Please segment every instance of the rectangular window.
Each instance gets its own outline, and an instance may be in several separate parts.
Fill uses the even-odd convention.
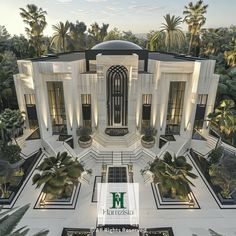
[[[207,94],[199,94],[198,97],[196,112],[195,117],[194,124],[193,135],[193,139],[195,136],[196,130],[201,130],[203,126],[204,122],[206,106],[207,102],[208,96]]]
[[[180,129],[183,112],[184,96],[185,92],[185,88],[186,82],[170,82],[169,97],[168,103],[167,118],[166,130],[166,134],[180,134]]]
[[[27,94],[23,95],[25,96],[25,101],[26,105],[29,105],[27,106],[31,105],[35,105],[35,95],[33,94]]]
[[[201,106],[206,106],[207,102],[208,95],[206,94],[199,94],[198,96],[198,100],[197,104]]]
[[[81,97],[82,107],[82,111],[83,123],[84,127],[92,128],[91,127],[91,94],[82,94]]]
[[[66,115],[65,108],[64,95],[63,86],[63,82],[47,82],[49,105],[50,114],[52,125],[52,130],[53,134],[67,134]]]
[[[38,121],[36,108],[35,101],[35,95],[33,94],[25,94],[24,96],[25,98],[26,110],[28,118],[29,124],[30,129],[34,129],[38,127]]]
[[[142,99],[142,130],[143,130],[149,126],[150,126],[151,114],[151,108],[152,98],[152,94],[143,94]]]

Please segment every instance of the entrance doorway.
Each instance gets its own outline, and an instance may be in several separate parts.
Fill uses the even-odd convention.
[[[118,65],[114,65],[109,68],[107,72],[107,110],[108,122],[108,126],[115,127],[122,127],[127,126],[127,122],[128,100],[128,71],[124,66]]]

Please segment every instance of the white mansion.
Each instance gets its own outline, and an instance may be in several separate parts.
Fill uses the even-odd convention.
[[[77,142],[76,129],[82,126],[91,127],[94,134],[116,134],[116,129],[121,129],[130,135],[134,133],[138,134],[147,126],[154,127],[157,131],[157,141],[159,136],[171,134],[188,138],[192,138],[194,127],[207,132],[208,125],[206,119],[207,115],[213,110],[217,88],[219,76],[214,73],[215,61],[168,53],[150,52],[131,42],[116,40],[100,43],[89,50],[55,55],[50,55],[40,58],[18,61],[19,74],[15,75],[15,84],[20,111],[26,111],[26,127],[33,127],[38,124],[42,139],[46,139],[55,134],[65,134],[72,135],[76,144]]]

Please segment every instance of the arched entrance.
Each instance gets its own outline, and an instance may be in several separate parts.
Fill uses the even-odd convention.
[[[113,127],[122,127],[127,126],[127,122],[128,102],[128,71],[124,66],[118,65],[114,65],[109,68],[107,72],[107,110],[108,122],[108,126]]]

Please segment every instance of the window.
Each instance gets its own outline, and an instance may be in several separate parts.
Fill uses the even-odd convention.
[[[195,117],[194,123],[193,136],[195,131],[195,130],[199,130],[202,129],[204,122],[206,106],[207,102],[208,96],[207,94],[199,94],[198,97],[196,112]]]
[[[26,110],[28,118],[29,125],[30,129],[34,129],[38,127],[38,121],[36,108],[35,101],[35,95],[33,94],[25,94],[24,96],[25,98]]]
[[[150,126],[151,114],[151,108],[152,98],[152,94],[143,94],[142,99],[142,130],[143,130],[149,126]]]
[[[180,134],[180,129],[183,111],[184,96],[185,90],[185,86],[186,82],[170,82],[169,97],[168,104],[167,117],[166,134]]]
[[[52,130],[53,134],[67,134],[66,118],[65,107],[64,97],[63,84],[62,82],[47,82],[49,105],[50,114],[52,125]]]
[[[198,96],[198,100],[197,104],[201,106],[206,106],[207,102],[208,95],[206,94],[199,94]]]
[[[35,105],[35,95],[33,94],[25,94],[25,101],[26,105]]]
[[[81,97],[82,107],[82,111],[83,123],[84,127],[92,128],[91,127],[91,94],[82,94]]]

